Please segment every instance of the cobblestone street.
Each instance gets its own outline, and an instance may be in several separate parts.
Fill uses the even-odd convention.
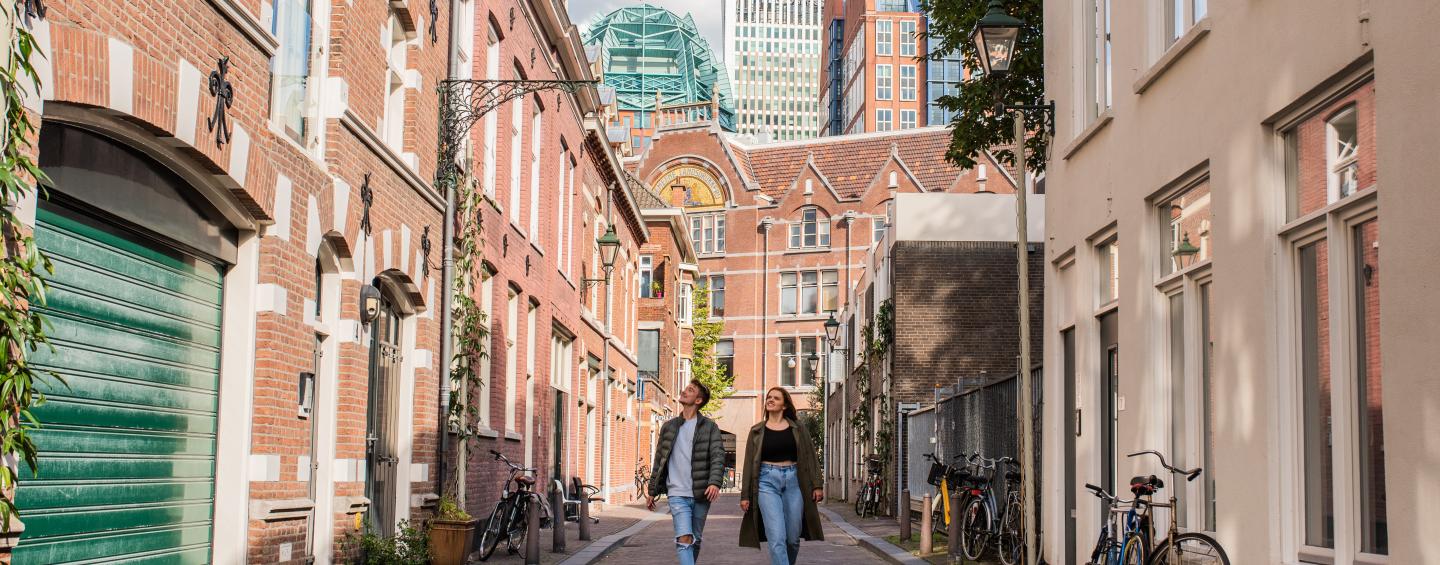
[[[737,495],[723,495],[712,507],[705,527],[700,562],[706,565],[753,565],[766,562],[766,557],[759,550],[737,546],[742,515],[739,509]],[[671,521],[667,518],[656,522],[601,559],[599,563],[615,565],[675,563],[675,556]],[[825,522],[824,527],[826,540],[818,542],[802,542],[798,563],[824,563],[828,564],[873,563],[882,562],[879,558],[858,544],[827,519],[822,518]]]

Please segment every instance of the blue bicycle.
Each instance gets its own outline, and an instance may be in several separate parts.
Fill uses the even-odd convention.
[[[1147,552],[1150,546],[1149,539],[1148,514],[1137,510],[1136,499],[1123,500],[1097,486],[1088,483],[1084,486],[1101,500],[1105,510],[1105,518],[1102,523],[1098,540],[1086,565],[1145,565],[1147,561]]]

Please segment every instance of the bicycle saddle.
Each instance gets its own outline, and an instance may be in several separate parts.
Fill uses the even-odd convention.
[[[1152,495],[1159,489],[1164,487],[1164,481],[1153,474],[1146,476],[1137,476],[1132,478],[1130,482],[1131,492],[1137,495]]]
[[[534,485],[535,481],[533,477],[523,475],[515,477],[515,481],[519,484],[526,485]]]

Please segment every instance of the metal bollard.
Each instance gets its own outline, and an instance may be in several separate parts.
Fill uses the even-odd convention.
[[[564,494],[562,490],[557,489],[552,491],[551,496],[552,522],[552,553],[562,553],[566,551],[565,515]]]
[[[592,540],[590,531],[591,521],[589,517],[590,497],[589,490],[582,486],[580,490],[580,500],[578,516],[578,525],[579,529],[578,538],[581,541],[588,541]]]
[[[956,493],[950,493],[950,521],[948,529],[948,552],[951,557],[963,556],[961,544],[961,521],[962,511],[960,507],[960,496]]]
[[[901,491],[900,496],[900,513],[899,511],[900,540],[908,542],[912,539],[911,506],[910,491],[907,489]]]
[[[540,507],[539,509],[540,500],[535,500],[529,506],[527,513],[527,528],[524,559],[526,565],[539,565],[540,561],[539,550],[539,541]]]
[[[922,503],[922,509],[920,523],[921,534],[920,535],[920,552],[922,557],[929,555],[933,550],[933,529],[932,516],[930,511],[932,503],[932,495],[927,493],[923,496]]]

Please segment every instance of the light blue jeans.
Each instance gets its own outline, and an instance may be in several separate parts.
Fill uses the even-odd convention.
[[[798,481],[796,466],[776,466],[762,463],[760,469],[758,496],[758,504],[763,523],[771,565],[794,565],[798,556],[799,544],[804,511],[804,495]]]
[[[710,506],[707,500],[690,497],[676,497],[666,496],[672,518],[677,555],[680,565],[696,565],[701,548],[702,534]],[[692,541],[686,544],[680,540],[685,536],[692,536]]]

